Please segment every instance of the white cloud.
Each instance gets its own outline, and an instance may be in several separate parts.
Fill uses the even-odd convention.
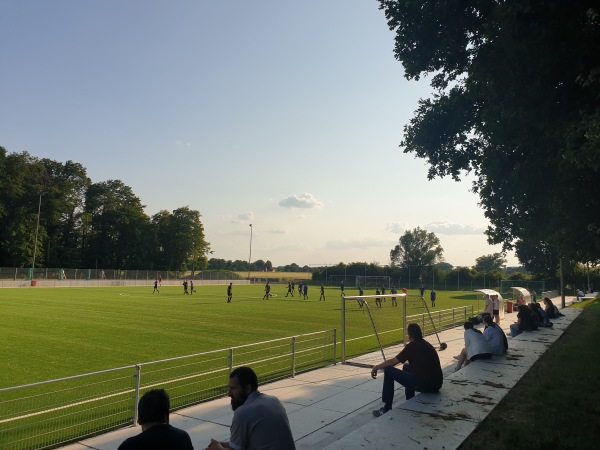
[[[444,222],[432,222],[425,225],[418,225],[421,229],[438,234],[451,235],[481,235],[485,232],[485,227],[472,225],[466,225]],[[416,228],[407,224],[394,222],[386,224],[386,231],[396,234],[402,234],[409,229]]]
[[[421,227],[429,232],[450,235],[482,235],[486,228],[481,226],[470,225],[454,224],[446,222],[433,222]]]
[[[246,223],[251,222],[254,218],[254,216],[253,212],[246,212],[248,213],[243,213],[238,215],[235,217],[231,218],[231,222],[234,223]]]
[[[393,222],[394,223],[390,223],[386,224],[386,231],[396,234],[398,234],[402,233],[409,228],[408,227],[407,225],[403,223]]]
[[[179,146],[191,147],[191,143],[189,142],[184,141],[180,140],[176,140],[175,143],[178,147]]]
[[[388,241],[372,239],[367,238],[362,240],[349,240],[345,241],[339,240],[328,241],[325,246],[328,249],[335,249],[339,250],[348,249],[363,249],[374,248],[387,247],[391,248],[392,244]]]
[[[323,207],[323,203],[319,201],[311,194],[305,192],[298,195],[294,195],[280,201],[278,204],[283,207],[288,208],[314,208],[319,209]]]

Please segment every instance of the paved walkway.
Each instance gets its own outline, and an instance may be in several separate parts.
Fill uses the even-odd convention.
[[[455,362],[453,358],[463,347],[463,327],[442,331],[440,339],[449,346],[439,354],[445,378],[442,394],[419,394],[408,402],[404,401],[403,388],[398,385],[393,410],[378,420],[370,412],[381,406],[382,375],[375,380],[370,378],[370,369],[338,364],[259,387],[262,392],[277,396],[283,403],[288,414],[297,449],[330,449],[387,448],[401,442],[402,448],[456,448],[474,429],[547,348],[557,339],[581,310],[568,310],[566,317],[555,323],[555,330],[534,332],[526,339],[522,336],[510,340],[508,357],[476,362],[454,373]],[[227,397],[180,410],[171,414],[171,424],[185,430],[190,434],[195,449],[204,449],[212,439],[227,440],[233,414]],[[118,430],[64,447],[68,450],[82,450],[86,449],[113,450],[126,438],[137,434],[142,430],[137,426]],[[507,332],[510,324],[516,321],[516,314],[507,314],[501,325]],[[465,399],[465,385],[472,394]],[[406,421],[407,412],[412,418]],[[561,305],[558,297],[554,303]]]

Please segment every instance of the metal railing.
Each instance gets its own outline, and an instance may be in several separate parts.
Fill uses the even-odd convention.
[[[294,376],[299,373],[336,363],[336,330],[332,329],[191,355],[123,367],[43,382],[8,388],[0,389],[0,450],[37,449],[50,448],[137,422],[137,402],[144,391],[154,388],[164,388],[170,393],[172,410],[226,396],[228,377],[234,366],[252,366],[259,376],[260,384]]]

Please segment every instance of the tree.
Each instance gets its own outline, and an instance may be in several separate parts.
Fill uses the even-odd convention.
[[[501,271],[506,265],[507,261],[501,253],[493,253],[495,254],[486,255],[476,258],[476,263],[474,267],[475,271],[482,272]]]
[[[85,262],[88,267],[125,269],[151,266],[152,255],[155,245],[155,241],[149,218],[143,211],[144,207],[138,197],[134,195],[132,189],[119,180],[111,180],[93,184],[87,189],[85,206],[86,218],[89,222],[89,234],[85,251]]]
[[[486,232],[490,243],[502,243],[505,250],[513,248],[515,242],[546,242],[560,256],[583,262],[597,260],[600,253],[600,217],[596,212],[600,210],[600,185],[597,181],[600,163],[600,61],[597,56],[600,39],[600,16],[597,2],[590,0],[567,2],[560,0],[525,0],[509,2],[471,0],[444,2],[404,0],[379,0],[390,28],[396,32],[395,56],[404,66],[406,79],[415,79],[432,74],[431,85],[435,92],[432,98],[421,100],[413,118],[404,130],[403,151],[426,159],[430,165],[428,178],[449,176],[458,181],[463,172],[473,172],[476,177],[473,187],[491,224]]]
[[[202,269],[208,266],[207,253],[211,248],[205,239],[203,226],[200,220],[201,214],[196,210],[192,210],[186,206],[175,210],[171,213],[164,210],[157,213],[152,218],[157,238],[160,267],[169,270],[180,270],[188,263],[193,275],[196,269]]]
[[[83,235],[83,210],[86,190],[91,183],[84,167],[80,164],[68,160],[65,164],[48,159],[43,159],[39,162],[45,167],[44,179],[39,187],[39,192],[43,194],[43,207],[40,222],[44,229],[47,236],[43,259],[48,267],[80,267],[81,259],[81,250]]]
[[[529,271],[543,278],[556,278],[556,269],[559,264],[559,258],[556,249],[545,242],[521,241],[521,240],[516,243],[515,253],[519,260],[525,267]]]
[[[399,243],[390,252],[391,266],[395,267],[399,266],[403,267],[412,266],[427,266],[435,264],[443,260],[443,249],[440,245],[440,241],[435,234],[417,227],[413,230],[406,231],[399,239]]]

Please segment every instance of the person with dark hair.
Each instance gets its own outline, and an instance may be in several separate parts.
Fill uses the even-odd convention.
[[[529,304],[530,309],[534,312],[536,317],[538,321],[538,326],[544,327],[551,328],[553,325],[544,309],[543,310],[539,303],[533,303],[533,302]]]
[[[229,442],[222,442],[212,439],[206,450],[218,450],[230,448],[235,450],[250,449],[279,450],[287,449],[295,450],[295,445],[286,411],[281,403],[276,397],[263,394],[258,391],[258,381],[256,373],[250,367],[239,367],[231,372],[228,387],[228,395],[231,399],[231,405],[234,412],[231,428],[231,434]]]
[[[508,344],[505,333],[503,331],[494,321],[490,315],[485,315],[483,319],[485,327],[483,334],[487,341],[490,347],[491,351],[493,355],[502,355],[506,352],[508,348]]]
[[[232,283],[230,282],[227,289],[227,294],[228,298],[227,302],[230,303],[231,303],[232,299]]]
[[[558,319],[561,314],[558,309],[548,297],[544,297],[543,300],[544,305],[545,303],[545,311],[549,318],[550,319]]]
[[[492,355],[492,351],[486,339],[480,331],[474,328],[473,322],[468,321],[464,323],[464,338],[465,346],[458,357],[458,361],[456,371],[460,370],[463,365],[466,365],[479,359],[489,359]],[[485,318],[491,317],[486,314]]]
[[[193,450],[192,442],[188,433],[183,430],[174,427],[169,424],[170,398],[164,389],[155,389],[147,392],[140,399],[138,405],[138,422],[142,428],[142,433],[127,439],[118,447],[118,450]]]
[[[535,317],[535,313],[526,305],[519,305],[518,310],[517,318],[517,322],[510,325],[511,337],[515,337],[525,331],[532,331],[537,329],[537,321]]]
[[[371,375],[373,379],[377,378],[377,370],[384,370],[384,378],[382,394],[383,407],[372,412],[377,417],[384,414],[392,408],[394,393],[394,381],[404,386],[406,399],[414,397],[415,391],[429,393],[439,391],[443,383],[443,375],[439,358],[435,349],[431,344],[423,339],[422,331],[418,324],[413,323],[408,325],[407,332],[410,341],[397,356],[372,367]],[[402,370],[393,367],[400,363],[404,363]]]

